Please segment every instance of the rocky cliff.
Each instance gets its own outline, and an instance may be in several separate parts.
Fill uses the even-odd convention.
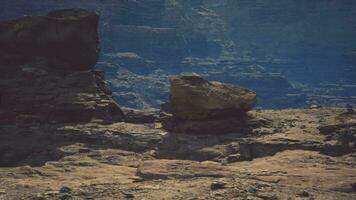
[[[309,109],[268,110],[251,110],[256,100],[256,94],[247,89],[218,82],[210,82],[196,75],[187,75],[171,78],[171,109],[173,116],[162,112],[122,109],[113,101],[105,85],[103,73],[93,69],[93,63],[97,56],[97,14],[84,10],[72,9],[55,11],[46,16],[20,18],[16,20],[0,23],[0,40],[7,48],[0,47],[2,53],[0,58],[0,199],[16,200],[21,199],[41,200],[46,199],[153,199],[328,199],[355,200],[356,182],[355,158],[356,146],[356,113],[353,108],[323,108],[315,106]],[[135,53],[120,53],[109,56],[120,57],[122,63],[142,63],[148,66],[152,64]],[[189,125],[187,129],[168,130],[163,126],[173,118],[183,125]],[[18,47],[8,42],[14,41]],[[84,31],[89,34],[80,35]],[[200,1],[195,1],[198,7]],[[150,81],[141,77],[143,81]]]
[[[4,0],[0,18],[5,19],[25,14],[42,13],[55,8],[81,7],[96,10],[101,16],[100,33],[102,40],[101,44],[102,54],[97,67],[105,71],[112,88],[114,97],[127,107],[156,108],[168,100],[169,75],[174,75],[187,71],[197,73],[210,80],[215,80],[249,87],[258,92],[258,107],[271,108],[299,107],[311,104],[336,105],[355,104],[355,63],[353,57],[355,42],[353,36],[355,32],[355,4],[350,0],[285,1],[237,0],[222,0],[218,1],[202,0],[136,0],[102,1],[96,0],[82,1],[39,1],[33,2],[21,0],[15,2]]]
[[[123,121],[123,115],[120,109],[110,96],[110,92],[107,88],[102,72],[93,70],[99,54],[98,45],[98,27],[99,17],[93,12],[78,9],[74,10],[61,10],[52,12],[45,16],[24,17],[11,21],[0,23],[0,96],[1,100],[0,107],[0,123],[4,124],[25,121],[29,123],[68,122],[88,122],[95,119],[102,120],[106,122]]]

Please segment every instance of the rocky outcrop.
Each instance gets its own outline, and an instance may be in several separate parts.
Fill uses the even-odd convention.
[[[247,89],[237,86],[229,85],[218,82],[210,82],[193,73],[192,75],[188,75],[178,76],[171,78],[171,86],[169,108],[173,116],[174,131],[183,132],[212,132],[217,131],[221,132],[228,131],[235,131],[240,130],[243,125],[245,118],[245,113],[253,108],[256,102],[256,93]]]
[[[13,61],[13,56],[20,58],[23,64],[37,57],[45,57],[50,64],[52,68],[68,69],[75,70],[88,70],[93,68],[97,61],[98,55],[98,22],[99,18],[97,14],[79,9],[73,10],[60,10],[51,12],[46,16],[34,16],[24,17],[11,21],[0,23],[0,50],[1,60]]]
[[[252,109],[256,102],[256,93],[244,88],[236,86],[228,85],[218,82],[210,82],[197,75],[192,75],[178,76],[171,78],[170,110],[175,117],[179,119],[190,120],[196,120],[217,118],[233,116],[242,112],[246,112]]]
[[[1,55],[0,66],[0,199],[199,199],[338,199],[345,200],[354,199],[356,170],[355,165],[355,143],[356,117],[351,105],[346,109],[323,108],[315,105],[310,109],[269,110],[253,110],[243,115],[253,106],[242,106],[237,102],[235,106],[215,107],[203,107],[203,118],[194,114],[186,119],[176,119],[173,132],[161,128],[161,122],[170,116],[154,110],[144,111],[125,109],[126,123],[109,123],[123,120],[122,111],[113,101],[105,84],[103,72],[96,71],[88,66],[88,70],[83,70],[63,64],[61,59],[55,60],[49,55],[29,56],[11,53]],[[182,83],[198,88],[199,83],[209,88],[211,92],[204,99],[216,99],[221,95],[225,97],[235,93],[236,87],[212,83],[195,77],[187,80],[195,84]],[[141,57],[131,54],[125,54],[118,59],[127,62],[138,61]],[[213,60],[203,59],[200,66],[205,69],[215,64]],[[154,97],[151,86],[146,83],[146,87],[134,86]],[[194,0],[186,2],[197,8],[205,1]],[[222,133],[227,131],[234,132],[230,134],[198,135],[189,133]],[[143,86],[150,77],[141,76],[139,80]],[[221,91],[230,91],[224,87],[235,88],[232,92],[227,94]],[[238,133],[231,128],[248,128]],[[252,96],[248,100],[253,100],[254,92],[244,92]],[[131,0],[127,2],[146,2],[146,0]],[[256,65],[251,72],[251,77],[256,73]],[[274,86],[266,79],[266,87]],[[229,102],[228,98],[220,101],[224,103]],[[162,87],[159,81],[156,87]],[[235,71],[233,75],[242,74]],[[233,71],[227,68],[226,73]],[[156,73],[162,76],[161,70]],[[113,70],[109,73],[118,73]],[[213,71],[218,75],[219,71]],[[209,79],[215,79],[208,75]],[[231,80],[237,76],[231,76]]]
[[[0,171],[1,183],[0,196],[9,199],[34,199],[38,198],[57,199],[73,198],[86,199],[95,197],[97,199],[127,198],[144,199],[187,199],[191,198],[216,199],[236,199],[236,195],[241,199],[284,199],[311,196],[317,199],[354,199],[355,169],[355,149],[350,148],[354,143],[356,117],[345,109],[317,108],[315,109],[259,110],[249,112],[255,121],[253,126],[251,119],[248,123],[252,131],[239,134],[199,135],[167,132],[159,127],[159,120],[148,124],[135,124],[125,123],[101,124],[94,122],[83,124],[61,124],[42,126],[21,127],[8,125],[0,127]],[[136,112],[134,115],[146,118],[147,114]]]
[[[98,17],[95,13],[84,10],[73,9],[71,10],[60,10],[52,12],[45,16],[30,16],[11,21],[0,23],[0,96],[1,100],[0,107],[0,124],[13,123],[68,123],[87,122],[95,119],[107,122],[122,121],[124,117],[121,110],[111,97],[111,92],[106,87],[106,83],[102,72],[93,69],[98,56]]]

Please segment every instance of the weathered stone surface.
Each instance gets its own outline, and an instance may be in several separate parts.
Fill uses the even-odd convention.
[[[238,133],[243,133],[246,126],[246,119],[247,117],[242,114],[238,114],[240,115],[233,117],[229,117],[218,119],[193,120],[180,120],[173,117],[168,117],[165,119],[164,126],[166,129],[177,133],[183,133],[206,134],[215,134]]]
[[[146,123],[152,123],[160,121],[161,119],[165,114],[166,113],[162,113],[156,110],[141,110],[133,109],[123,108],[123,111],[125,115],[125,122],[132,123],[137,123],[141,124]]]
[[[206,177],[225,177],[232,176],[232,171],[230,171],[228,167],[222,166],[218,163],[210,162],[201,162],[181,160],[149,160],[142,163],[138,168],[137,175],[138,175],[145,179],[166,179],[183,178]]]
[[[29,16],[10,21],[0,23],[0,52],[2,60],[10,56],[17,56],[24,63],[37,57],[46,57],[49,63],[51,68],[63,69],[82,70],[92,69],[97,62],[98,54],[98,22],[99,18],[96,13],[80,9],[70,9],[68,10],[60,10],[54,11],[45,16]]]
[[[355,170],[355,150],[345,152],[338,155],[325,154],[319,150],[329,145],[330,152],[337,152],[340,146],[334,127],[329,127],[319,135],[319,128],[335,123],[335,128],[346,128],[355,123],[355,117],[347,113],[346,109],[321,108],[321,109],[260,110],[249,112],[254,118],[249,127],[255,130],[243,134],[201,135],[167,133],[158,127],[159,123],[141,124],[118,123],[106,125],[95,122],[80,124],[49,124],[42,126],[34,124],[29,127],[13,126],[0,126],[0,181],[1,189],[7,192],[0,197],[11,199],[32,199],[40,196],[50,199],[61,199],[60,189],[65,186],[71,188],[73,197],[84,199],[94,197],[98,199],[124,199],[131,194],[138,199],[187,199],[191,198],[216,199],[235,199],[238,192],[238,199],[282,199],[295,198],[305,190],[315,199],[337,199],[348,200],[354,198]],[[20,116],[19,120],[36,121],[36,116]],[[223,183],[224,188],[213,191],[215,183]]]
[[[197,75],[175,76],[171,79],[170,110],[175,118],[185,120],[189,120],[218,119],[237,116],[252,109],[256,102],[256,93],[247,89],[241,87],[223,84],[219,82],[209,82]]]
[[[88,122],[95,119],[107,122],[123,121],[125,115],[111,97],[111,92],[107,88],[102,72],[92,70],[98,57],[98,37],[97,33],[98,23],[98,17],[95,13],[78,9],[53,11],[46,16],[23,17],[16,20],[0,23],[0,96],[1,100],[0,109],[0,124],[13,123],[26,124],[41,123],[77,123]]]

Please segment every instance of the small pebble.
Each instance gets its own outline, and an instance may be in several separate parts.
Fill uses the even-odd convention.
[[[257,189],[253,187],[248,187],[247,190],[249,193],[256,193],[257,191]]]
[[[72,191],[72,189],[66,186],[65,186],[61,188],[60,188],[59,192],[62,193],[71,193]]]

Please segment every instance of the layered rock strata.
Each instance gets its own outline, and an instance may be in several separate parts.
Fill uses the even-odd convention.
[[[106,88],[106,84],[102,72],[93,70],[98,57],[98,14],[77,8],[71,10],[60,10],[52,12],[45,16],[29,16],[10,21],[0,23],[0,123],[4,124],[16,122],[20,123],[77,122],[86,122],[96,119],[107,122],[122,121],[124,117],[120,107],[112,100],[110,90]]]

